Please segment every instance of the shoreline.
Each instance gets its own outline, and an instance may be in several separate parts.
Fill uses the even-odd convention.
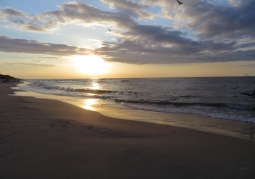
[[[55,100],[9,95],[14,92],[9,88],[15,84],[0,84],[0,95],[1,99],[0,108],[0,120],[1,124],[0,131],[1,135],[0,144],[0,172],[1,178],[34,178],[38,177],[45,178],[163,178],[255,178],[255,156],[254,151],[255,145],[254,141],[245,140],[173,126],[127,120],[122,120],[104,116],[99,113],[82,109],[72,105]]]
[[[242,139],[246,140],[250,140],[254,141],[255,123],[249,121],[245,121],[229,120],[217,118],[210,117],[197,114],[180,114],[159,112],[138,110],[127,109],[113,108],[98,106],[94,106],[89,104],[85,104],[86,101],[73,99],[72,97],[60,96],[43,94],[34,92],[21,91],[14,86],[14,95],[17,96],[34,97],[40,99],[50,99],[56,100],[70,104],[76,106],[85,110],[94,111],[99,113],[105,116],[119,119],[137,121],[148,123],[167,125],[186,128],[204,132],[212,133],[220,135],[228,136]],[[22,86],[22,83],[17,84]]]

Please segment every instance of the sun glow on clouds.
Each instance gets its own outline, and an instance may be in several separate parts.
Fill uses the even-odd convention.
[[[75,68],[81,72],[82,73],[94,76],[95,75],[100,75],[105,73],[109,70],[110,64],[106,62],[99,56],[94,55],[91,55],[87,56],[75,56],[71,59],[74,63]]]

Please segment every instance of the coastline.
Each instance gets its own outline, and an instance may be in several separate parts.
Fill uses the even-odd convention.
[[[131,109],[126,109],[117,107],[113,108],[102,106],[94,105],[95,101],[92,99],[85,99],[83,100],[75,98],[65,96],[51,95],[39,93],[28,91],[20,91],[17,87],[13,87],[16,96],[33,97],[41,99],[51,99],[61,101],[78,107],[87,110],[98,112],[103,115],[109,117],[120,119],[138,121],[149,123],[160,124],[180,127],[211,133],[222,135],[229,136],[242,139],[255,141],[254,139],[255,123],[248,121],[229,120],[212,117],[205,116],[197,114],[181,114],[161,112],[147,111],[143,110]],[[18,86],[23,85],[21,82]]]
[[[34,178],[38,177],[45,178],[139,178],[255,178],[255,156],[254,151],[255,145],[254,141],[245,140],[168,125],[127,120],[122,120],[104,116],[99,113],[82,109],[72,105],[55,100],[33,98],[29,97],[9,95],[14,92],[9,88],[16,83],[8,83],[4,84],[0,84],[1,108],[0,119],[1,123],[0,134],[1,132],[0,147],[0,172],[1,178]]]

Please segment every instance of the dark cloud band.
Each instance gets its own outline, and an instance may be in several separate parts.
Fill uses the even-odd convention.
[[[4,36],[0,36],[0,51],[4,52],[19,53],[41,54],[54,55],[60,56],[79,55],[85,55],[91,53],[91,51],[87,49],[83,48],[79,48],[74,46],[70,46],[62,44],[43,43],[39,41],[22,39],[15,39],[10,37]]]

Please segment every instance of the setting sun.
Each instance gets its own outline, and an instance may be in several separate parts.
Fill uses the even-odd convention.
[[[101,57],[94,55],[91,55],[87,56],[76,56],[71,59],[75,62],[74,63],[75,67],[81,72],[90,75],[97,75],[101,74],[106,73],[109,68],[109,64],[102,59]]]

